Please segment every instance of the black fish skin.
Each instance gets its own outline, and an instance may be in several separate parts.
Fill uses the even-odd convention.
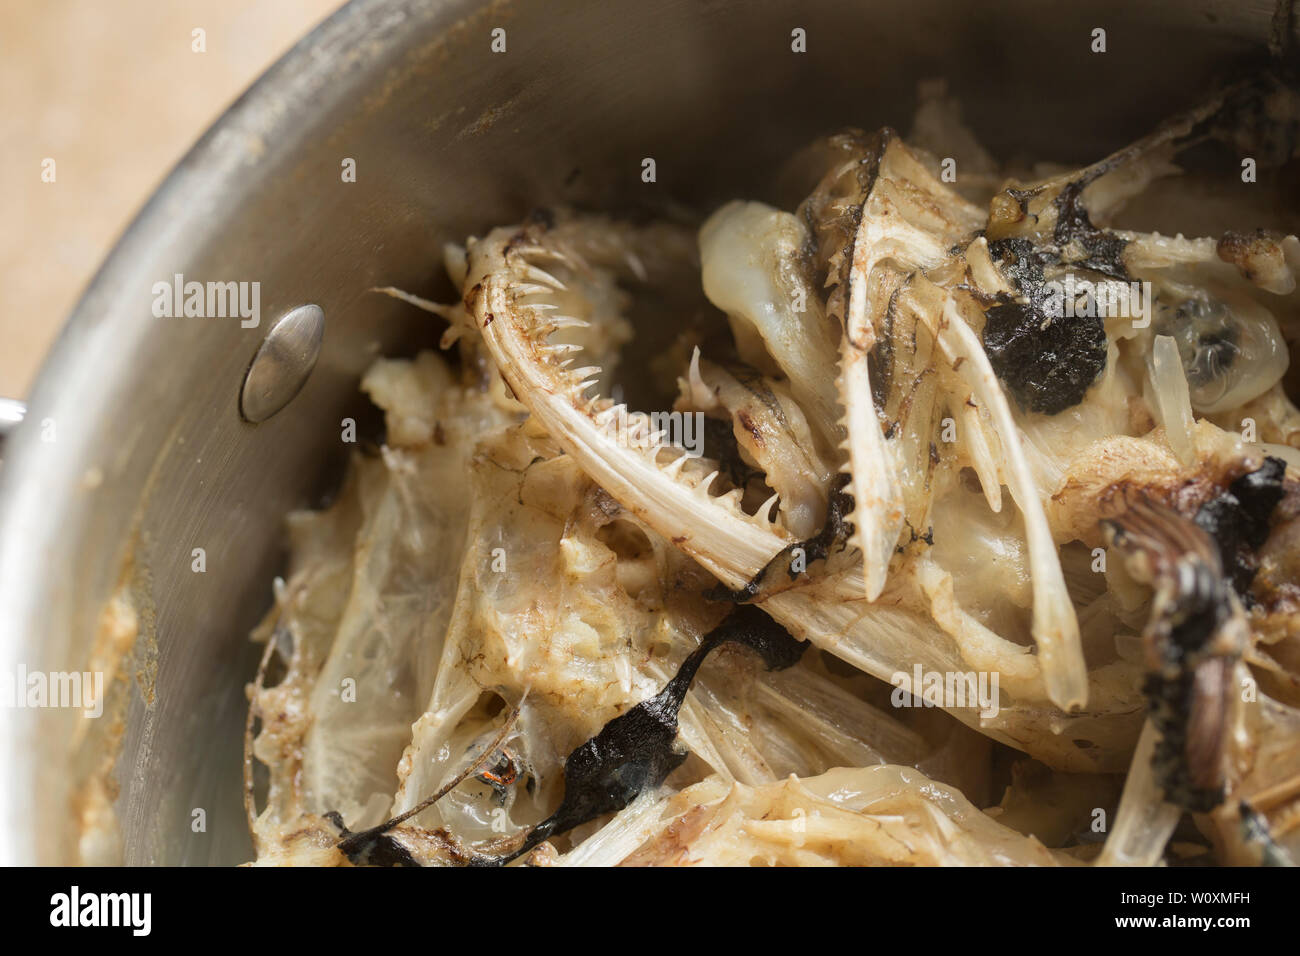
[[[1189,730],[1198,692],[1198,672],[1204,666],[1216,666],[1216,659],[1206,653],[1207,646],[1231,613],[1228,596],[1228,584],[1212,567],[1198,561],[1191,568],[1189,587],[1181,595],[1166,640],[1162,646],[1162,667],[1146,676],[1142,688],[1150,706],[1150,715],[1160,734],[1152,759],[1152,766],[1169,799],[1194,812],[1207,812],[1223,801],[1223,787],[1197,786],[1189,761]]]
[[[1052,416],[1078,404],[1106,366],[1107,340],[1102,319],[1098,317],[1049,318],[1039,305],[1011,302],[997,305],[988,311],[982,342],[994,371],[1023,410]]]
[[[1284,495],[1283,482],[1286,466],[1283,460],[1268,456],[1260,468],[1237,478],[1229,487],[1199,509],[1194,520],[1218,545],[1224,573],[1246,606],[1250,607],[1254,602],[1249,589],[1258,568],[1255,552],[1267,541],[1271,512]]]
[[[1004,301],[989,309],[982,341],[995,372],[1023,411],[1054,415],[1078,404],[1106,367],[1108,342],[1101,316],[1052,317],[1046,310],[1045,266],[1052,265],[1071,266],[1123,281],[1130,278],[1122,257],[1128,241],[1093,224],[1082,201],[1082,192],[1102,171],[1066,184],[1053,201],[1057,214],[1051,242],[1039,247],[1026,238],[1008,238],[989,243],[990,253],[1025,301]],[[1024,208],[1029,195],[1011,191]]]
[[[661,692],[607,723],[598,734],[574,750],[565,762],[565,794],[559,809],[531,830],[519,849],[502,858],[474,862],[499,866],[525,853],[549,837],[556,836],[598,816],[623,809],[645,790],[659,786],[686,758],[687,752],[674,749],[678,730],[678,712],[697,671],[709,653],[724,642],[740,643],[758,653],[769,670],[782,670],[797,663],[809,643],[797,641],[760,609],[743,605],[736,608],[718,627],[706,635]]]
[[[389,833],[390,825],[384,824],[362,831],[354,833],[347,828],[340,814],[336,811],[329,811],[323,815],[340,830],[341,841],[336,846],[354,865],[388,867],[420,867],[421,865],[409,851]]]
[[[844,474],[837,477],[832,487],[828,502],[827,517],[822,529],[811,538],[790,545],[780,551],[741,589],[733,590],[720,584],[705,593],[706,600],[746,604],[765,595],[764,584],[775,569],[784,566],[791,581],[801,573],[792,569],[792,558],[796,550],[803,550],[806,565],[826,558],[844,548],[855,527],[847,518],[853,513],[854,497],[845,490],[851,476]]]
[[[1128,272],[1121,257],[1129,241],[1097,227],[1092,222],[1082,201],[1083,190],[1097,177],[1082,177],[1064,186],[1054,202],[1057,209],[1057,217],[1053,235],[1054,242],[1062,249],[1073,246],[1073,253],[1068,260],[1070,264],[1097,272],[1115,279],[1128,279]]]
[[[1260,467],[1239,477],[1200,507],[1191,520],[1205,549],[1181,552],[1177,600],[1164,612],[1155,643],[1156,663],[1144,680],[1142,690],[1148,701],[1150,717],[1161,734],[1151,764],[1168,800],[1196,813],[1208,812],[1224,801],[1225,789],[1222,783],[1208,784],[1213,767],[1195,755],[1216,750],[1205,746],[1207,737],[1223,719],[1222,704],[1234,655],[1214,646],[1214,639],[1233,613],[1234,600],[1249,607],[1253,600],[1249,588],[1257,568],[1256,551],[1268,538],[1272,513],[1284,494],[1285,461],[1268,456]],[[1122,528],[1114,540],[1123,547]]]
[[[1003,301],[988,310],[981,340],[995,373],[1023,411],[1054,415],[1078,404],[1106,367],[1108,342],[1101,316],[1050,317],[1046,310],[1045,266],[1060,261],[1059,255],[1047,249],[1037,249],[1025,238],[1013,238],[990,242],[990,253],[1027,301]],[[1095,268],[1090,258],[1079,265]]]

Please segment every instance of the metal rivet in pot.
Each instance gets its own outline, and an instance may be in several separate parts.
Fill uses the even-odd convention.
[[[26,414],[26,407],[24,403],[16,400],[5,398],[0,398],[0,450],[2,452],[6,436],[11,432],[22,422]]]
[[[323,337],[324,314],[321,308],[312,303],[295,308],[276,321],[267,334],[248,368],[240,394],[240,412],[246,420],[253,423],[263,422],[285,407],[304,386],[318,358]]]

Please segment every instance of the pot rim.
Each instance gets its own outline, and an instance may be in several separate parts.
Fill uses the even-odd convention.
[[[451,27],[477,4],[460,0],[350,0],[297,41],[216,119],[166,176],[115,243],[74,307],[42,364],[28,399],[26,419],[7,436],[0,476],[0,636],[0,669],[14,675],[39,645],[64,639],[46,620],[52,601],[101,603],[108,595],[83,595],[82,583],[57,579],[60,550],[76,539],[91,502],[82,479],[102,456],[107,430],[94,427],[111,403],[105,396],[127,390],[140,373],[133,345],[150,332],[129,292],[202,247],[226,220],[220,210],[237,208],[262,181],[250,168],[270,166],[291,156],[315,118],[380,70],[388,69],[406,46]],[[55,798],[39,789],[39,768],[53,761],[64,775],[69,754],[52,752],[51,737],[34,710],[8,709],[5,732],[0,735],[0,766],[7,770],[0,792],[0,865],[60,862],[59,841],[41,837],[33,823],[39,806]],[[58,442],[42,441],[42,421],[59,421]]]

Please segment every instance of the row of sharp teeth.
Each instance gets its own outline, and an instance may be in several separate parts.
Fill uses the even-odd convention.
[[[668,537],[680,536],[705,504],[721,529],[733,520],[743,522],[750,530],[729,532],[735,542],[761,528],[767,559],[784,547],[789,536],[773,523],[777,502],[774,495],[752,516],[741,508],[742,489],[732,489],[716,497],[710,494],[720,476],[718,470],[689,469],[686,450],[665,443],[666,432],[652,430],[651,419],[609,399],[586,394],[599,383],[600,367],[570,368],[581,350],[578,346],[547,341],[556,330],[586,326],[584,321],[560,313],[551,296],[567,288],[557,277],[523,257],[528,254],[517,249],[502,255],[507,267],[497,274],[510,307],[488,334],[502,347],[501,361],[527,361],[530,350],[550,386],[532,394],[530,404],[550,430],[549,412],[564,415],[563,402],[586,423],[588,454],[599,458],[610,473],[620,475],[653,524],[657,509],[670,508],[673,494],[687,493],[698,503],[692,509],[682,498],[679,515],[660,514]],[[846,469],[855,476],[851,488],[854,500],[852,545],[863,555],[863,580],[868,599],[873,601],[883,590],[904,516],[901,490],[888,445],[879,429],[863,355],[846,333],[839,372],[839,386],[844,406]],[[1039,640],[1050,697],[1066,711],[1086,701],[1086,679],[1072,606],[1068,600],[1049,535],[1044,539],[1045,518],[1032,486],[1025,486],[1023,467],[1014,467],[1008,478],[1029,527],[1031,560],[1035,571],[1035,637]],[[949,359],[973,349],[969,335],[952,337],[965,323],[948,297],[948,314],[928,324]],[[713,569],[724,569],[732,584],[749,579],[765,565],[751,536],[744,562],[714,556]],[[861,327],[865,283],[856,267],[850,286],[849,333]],[[1017,457],[1018,439],[1004,411],[990,424],[1004,453]],[[962,378],[978,393],[989,385],[971,380],[988,363],[971,354]],[[698,534],[692,546],[698,555],[709,556],[710,528],[689,528]],[[503,338],[506,324],[528,347],[517,354]],[[650,469],[631,467],[629,458],[640,457]],[[980,395],[985,406],[1000,396]],[[983,421],[975,431],[987,442]],[[647,479],[657,488],[638,487]]]
[[[718,470],[686,469],[692,458],[685,448],[667,442],[667,430],[653,430],[651,417],[604,396],[588,396],[588,392],[598,384],[602,370],[598,365],[571,369],[583,347],[574,343],[552,343],[547,340],[556,331],[587,328],[590,322],[557,312],[561,306],[547,299],[568,288],[559,278],[526,259],[541,252],[572,268],[572,262],[563,254],[536,245],[512,251],[521,258],[510,270],[517,278],[509,282],[509,295],[522,313],[533,312],[539,320],[522,334],[531,340],[535,351],[565,384],[567,397],[590,419],[611,445],[609,454],[640,454],[671,482],[693,493],[696,497],[750,524],[770,531],[777,518],[779,495],[773,494],[751,516],[742,509],[743,489],[734,488],[717,495],[712,492],[722,473]]]
[[[1065,711],[1087,704],[1087,678],[1076,616],[1069,597],[1046,516],[1029,471],[1017,428],[981,343],[967,323],[950,291],[938,316],[925,307],[914,310],[969,394],[954,396],[962,406],[971,395],[989,417],[987,425],[978,414],[965,417],[978,444],[971,449],[989,505],[997,511],[1001,506],[1000,483],[1005,479],[1025,521],[1034,597],[1032,632],[1037,643],[1049,698]],[[905,518],[902,491],[890,444],[878,428],[866,357],[874,342],[874,324],[866,312],[869,280],[876,265],[890,260],[908,271],[923,273],[926,262],[946,255],[935,238],[910,224],[888,198],[881,201],[885,215],[869,215],[865,206],[853,247],[854,260],[850,268],[848,312],[841,352],[840,393],[845,409],[846,444],[852,478],[854,542],[863,555],[863,582],[869,601],[882,593]],[[1001,470],[979,453],[988,450],[994,436],[1007,463]],[[1000,488],[996,493],[988,490],[991,482]],[[974,242],[984,250],[982,237]]]

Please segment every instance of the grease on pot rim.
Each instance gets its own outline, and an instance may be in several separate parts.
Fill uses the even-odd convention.
[[[293,309],[276,321],[261,344],[246,373],[240,396],[240,411],[244,419],[255,424],[267,420],[287,405],[304,386],[318,358],[323,335],[324,313],[318,305],[308,304]]]

